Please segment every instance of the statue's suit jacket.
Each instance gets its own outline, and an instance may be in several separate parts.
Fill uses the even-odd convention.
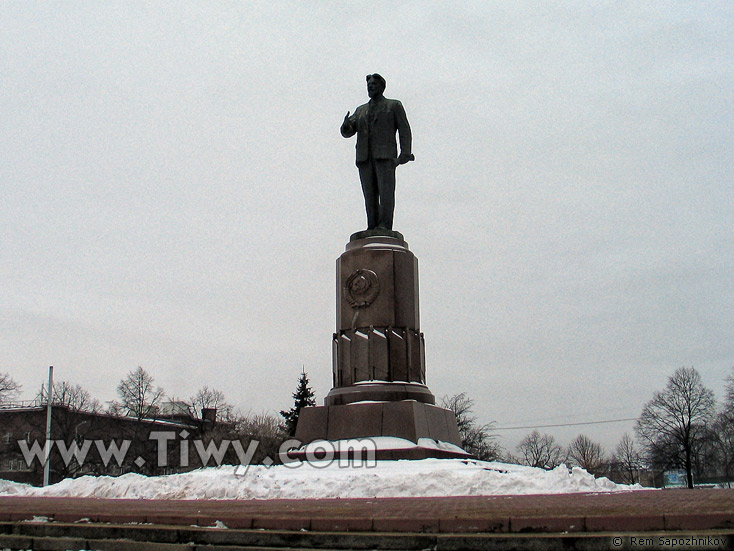
[[[371,159],[396,159],[398,156],[396,138],[396,130],[399,134],[400,148],[401,154],[411,155],[412,139],[410,127],[403,107],[400,101],[383,97],[375,102],[370,113],[370,102],[357,108],[354,113],[341,125],[341,133],[346,139],[357,133],[356,152],[356,162],[361,163]],[[373,120],[373,128],[370,141],[369,122],[370,115]]]

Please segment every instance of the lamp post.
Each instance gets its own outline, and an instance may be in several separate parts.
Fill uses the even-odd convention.
[[[47,398],[46,434],[46,437],[44,449],[44,455],[45,459],[44,463],[43,486],[49,486],[50,466],[51,436],[52,403],[53,389],[53,366],[49,366],[49,380]]]

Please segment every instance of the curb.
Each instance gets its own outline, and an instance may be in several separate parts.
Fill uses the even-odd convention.
[[[0,547],[46,551],[93,549],[97,551],[232,551],[236,549],[307,549],[363,551],[377,549],[388,551],[415,551],[429,549],[440,551],[511,550],[515,549],[560,551],[579,550],[593,551],[615,549],[625,550],[682,546],[681,548],[734,549],[734,530],[721,531],[668,533],[658,532],[619,535],[612,532],[592,534],[446,534],[327,532],[236,530],[155,526],[92,525],[46,523],[0,524]]]

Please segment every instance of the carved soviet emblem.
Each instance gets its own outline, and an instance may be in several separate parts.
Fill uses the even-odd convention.
[[[349,303],[352,308],[367,308],[375,299],[379,293],[379,282],[377,276],[373,271],[364,269],[358,269],[349,276],[346,281],[343,288],[343,293],[345,300]]]

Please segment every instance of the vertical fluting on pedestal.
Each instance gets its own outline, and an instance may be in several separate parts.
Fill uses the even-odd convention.
[[[425,384],[425,359],[423,334],[411,329],[368,327],[340,331],[333,336],[333,387],[346,386],[365,381],[412,382]]]
[[[425,384],[425,364],[424,341],[419,325],[418,284],[418,271],[417,260],[404,241],[393,237],[379,236],[352,241],[337,261],[337,331],[333,336],[333,383],[335,388],[368,381],[403,382]]]

